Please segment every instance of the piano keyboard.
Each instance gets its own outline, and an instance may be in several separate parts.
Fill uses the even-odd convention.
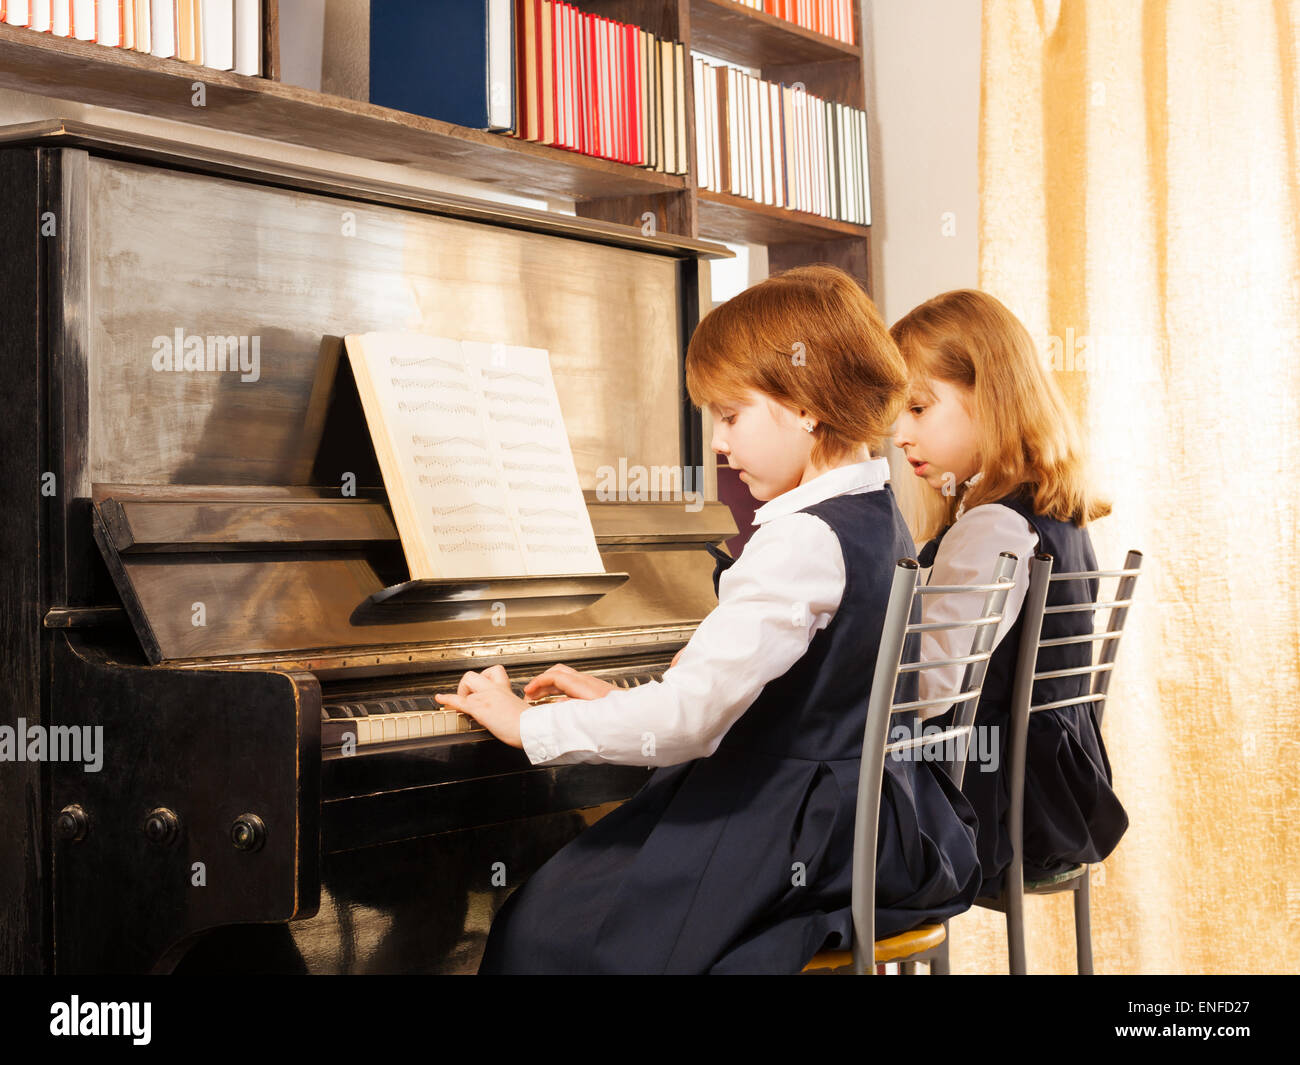
[[[455,693],[456,685],[448,685],[418,693],[332,699],[322,705],[321,747],[341,747],[349,734],[357,747],[391,743],[415,741],[465,733],[482,733],[487,731],[469,715],[446,708],[435,700],[434,693]],[[622,689],[662,679],[663,669],[623,672],[596,669],[590,672]],[[516,695],[524,699],[523,685],[517,684],[511,686]],[[555,696],[533,702],[551,701]]]

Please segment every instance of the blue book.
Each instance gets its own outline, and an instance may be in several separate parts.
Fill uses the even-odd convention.
[[[372,0],[370,7],[370,102],[466,127],[496,131],[515,131],[515,36],[513,0]]]

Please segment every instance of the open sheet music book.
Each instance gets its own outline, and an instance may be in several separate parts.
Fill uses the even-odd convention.
[[[544,349],[466,341],[409,333],[371,333],[346,336],[345,344],[412,579],[433,578],[604,573],[604,569],[581,490],[551,372],[548,353]]]

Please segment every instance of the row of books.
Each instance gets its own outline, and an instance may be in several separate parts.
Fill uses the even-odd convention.
[[[734,0],[739,4],[795,23],[803,27],[852,45],[856,41],[853,0]]]
[[[262,0],[0,0],[0,22],[41,32],[184,61],[253,76],[262,75]]]
[[[502,131],[521,138],[671,174],[686,174],[685,49],[682,43],[661,39],[633,25],[578,11],[572,4],[550,0],[517,0],[515,117],[512,129]]]
[[[683,43],[662,39],[638,27],[582,11],[562,0],[469,0],[445,7],[416,0],[387,0],[370,8],[370,102],[380,105],[671,174],[687,173],[686,79],[687,57]]]
[[[809,94],[802,87],[768,82],[731,66],[716,66],[693,56],[698,184],[710,190],[745,197],[764,204],[810,212],[828,218],[864,225],[871,223],[867,150],[867,127],[865,111]]]

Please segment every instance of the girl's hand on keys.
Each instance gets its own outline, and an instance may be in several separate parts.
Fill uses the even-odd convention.
[[[525,697],[531,700],[555,694],[584,700],[597,699],[614,689],[614,685],[592,675],[580,672],[564,664],[556,664],[528,682],[524,689]]]
[[[469,671],[461,678],[456,695],[435,694],[436,701],[449,708],[468,714],[508,745],[518,748],[522,747],[518,718],[528,707],[527,703],[513,693],[506,670],[501,665],[495,665],[480,673]]]

